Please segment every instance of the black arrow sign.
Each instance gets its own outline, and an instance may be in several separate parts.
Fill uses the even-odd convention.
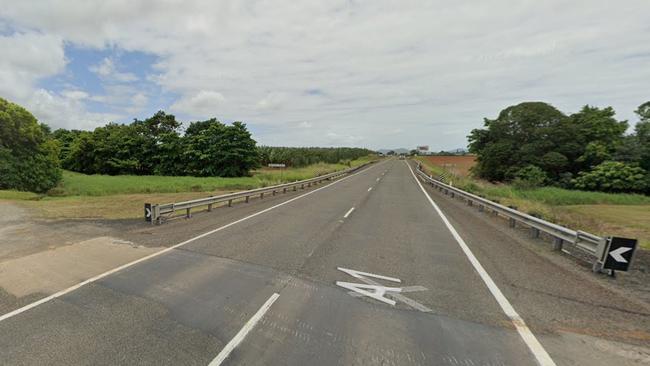
[[[622,271],[627,271],[631,263],[637,244],[637,240],[627,238],[611,237],[608,244],[606,258],[603,267],[604,269],[608,269]]]

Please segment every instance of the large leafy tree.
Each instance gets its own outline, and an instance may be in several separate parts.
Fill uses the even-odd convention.
[[[636,142],[638,145],[639,151],[638,162],[641,167],[649,171],[650,171],[650,101],[641,105],[636,111],[641,120],[635,125],[635,134]]]
[[[484,119],[484,129],[475,129],[468,135],[470,152],[477,154],[477,164],[475,168],[475,173],[484,178],[494,181],[512,180],[519,170],[530,165],[546,168],[553,174],[557,174],[566,167],[568,160],[567,156],[558,150],[558,147],[568,140],[568,136],[563,134],[563,128],[567,123],[567,117],[561,112],[549,104],[538,102],[525,102],[502,110],[496,119]]]
[[[588,106],[584,106],[580,112],[572,114],[569,118],[572,138],[580,146],[585,146],[578,157],[572,167],[572,171],[576,172],[589,169],[607,160],[610,160],[612,156],[623,141],[624,134],[628,127],[627,121],[617,121],[615,118],[615,112],[611,107],[601,108]]]
[[[250,170],[259,165],[259,159],[256,144],[244,123],[236,122],[228,126],[215,119],[210,120],[194,122],[187,128],[184,138],[184,156],[186,163],[186,172],[191,175],[202,176],[226,176],[230,177],[248,175]]]
[[[59,152],[58,144],[48,136],[50,129],[46,126],[38,123],[35,117],[23,107],[0,98],[0,189],[14,189],[38,192],[44,192],[56,186],[61,178],[58,156]]]
[[[162,111],[158,111],[153,116],[142,121],[136,119],[131,125],[137,137],[138,147],[134,153],[140,163],[138,174],[145,174],[180,175],[183,169],[182,164],[181,138],[179,132],[181,127],[181,123],[177,121],[174,115],[168,114]]]
[[[526,102],[504,109],[495,120],[485,119],[485,129],[474,129],[469,136],[470,151],[478,155],[475,171],[481,177],[495,181],[508,181],[520,175],[519,171],[525,167],[536,166],[542,169],[551,183],[569,184],[571,177],[581,171],[585,171],[613,157],[620,148],[625,138],[624,134],[628,126],[627,122],[616,120],[614,111],[611,107],[601,108],[584,106],[579,112],[566,116],[549,104],[538,102]]]

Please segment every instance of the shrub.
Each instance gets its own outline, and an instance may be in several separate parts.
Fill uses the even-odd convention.
[[[518,188],[532,188],[542,186],[546,182],[548,178],[545,172],[540,168],[534,165],[528,165],[518,170],[515,174],[515,178],[513,184]]]
[[[56,186],[61,179],[61,173],[58,160],[59,150],[58,144],[47,136],[48,127],[40,124],[32,114],[20,106],[0,98],[0,189],[14,189],[23,191],[44,192]]]
[[[637,166],[620,162],[611,161],[607,161],[598,165],[588,172],[581,172],[577,178],[572,181],[575,188],[587,190],[593,190],[609,192],[645,192],[648,188],[647,172],[643,169]]]

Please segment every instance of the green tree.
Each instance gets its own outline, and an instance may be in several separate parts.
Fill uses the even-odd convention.
[[[539,187],[544,185],[548,178],[545,172],[540,168],[534,165],[528,165],[518,170],[515,174],[515,178],[513,183],[516,187],[523,188],[532,188]]]
[[[607,161],[598,165],[588,172],[581,172],[577,178],[573,180],[574,187],[579,189],[612,192],[644,192],[648,190],[647,172],[643,169],[637,166],[613,161]]]
[[[528,165],[544,166],[542,159],[546,154],[556,151],[558,147],[568,140],[568,136],[562,135],[562,127],[566,125],[567,117],[561,112],[552,106],[542,102],[526,102],[503,109],[495,120],[484,119],[484,129],[473,129],[468,137],[470,152],[477,154],[477,164],[474,169],[475,174],[492,181],[505,181],[514,179],[517,171]],[[556,164],[550,168],[558,170],[557,163],[565,159],[559,157],[562,153],[558,152],[548,157],[556,159],[548,162]]]
[[[61,179],[58,156],[59,150],[57,142],[48,137],[50,129],[45,125],[39,124],[35,117],[23,107],[0,98],[0,189],[13,189],[40,192],[44,192],[56,186]]]
[[[170,175],[179,174],[183,171],[182,160],[182,154],[181,150],[182,146],[181,139],[179,132],[182,124],[176,120],[175,115],[167,114],[163,111],[159,111],[152,116],[143,121],[135,119],[131,125],[137,137],[132,138],[139,144],[133,152],[136,159],[140,162],[137,174],[157,174]]]
[[[611,158],[623,141],[624,134],[628,127],[627,121],[617,121],[615,118],[615,112],[611,107],[601,108],[593,107],[586,105],[580,111],[569,116],[570,124],[570,130],[573,140],[581,146],[584,146],[582,153],[575,161],[572,167],[572,171],[576,172],[589,169]]]
[[[244,124],[240,122],[235,122],[231,125],[227,126],[215,119],[204,121],[193,122],[187,129],[184,138],[184,157],[187,174],[198,176],[241,176],[249,174],[249,170],[259,166],[259,157],[255,142]]]

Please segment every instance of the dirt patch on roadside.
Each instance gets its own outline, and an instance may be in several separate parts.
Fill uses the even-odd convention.
[[[31,210],[22,206],[5,201],[0,201],[0,262],[51,249],[72,244],[81,241],[100,236],[116,236],[120,231],[113,225],[93,221],[77,220],[47,220],[35,219]]]
[[[10,294],[18,298],[38,293],[51,294],[119,266],[160,250],[162,248],[150,248],[136,245],[130,242],[108,237],[100,237],[83,241],[74,244],[40,252],[19,258],[8,260],[0,263],[0,287]]]
[[[425,156],[426,161],[431,164],[436,165],[448,171],[457,176],[464,177],[469,176],[470,170],[476,163],[476,156],[472,155],[465,155],[461,156],[453,155],[448,156]]]

